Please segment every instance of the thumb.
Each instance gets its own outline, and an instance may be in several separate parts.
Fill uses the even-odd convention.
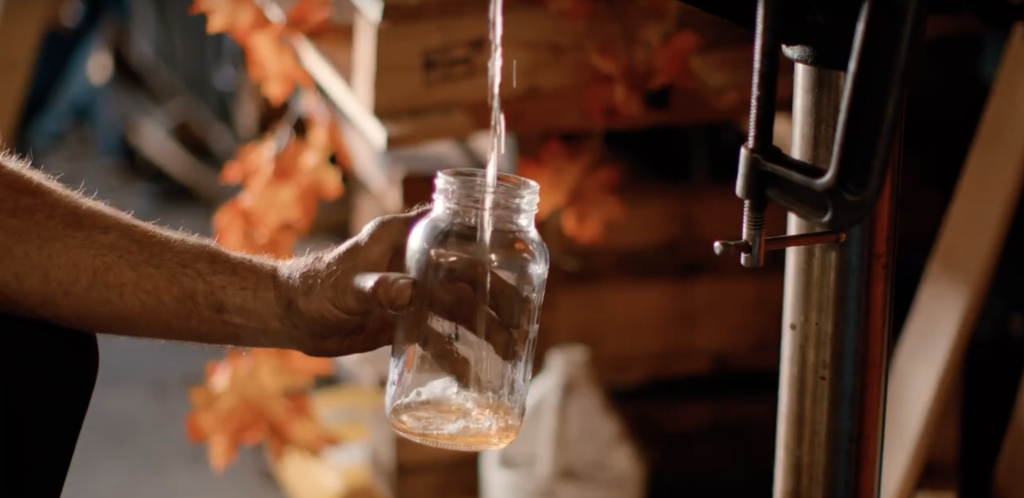
[[[403,313],[411,306],[416,282],[411,276],[403,273],[360,273],[356,275],[354,284],[355,298],[361,310],[369,311],[378,307],[394,313]]]
[[[405,213],[389,215],[379,219],[379,224],[376,225],[376,230],[371,230],[380,233],[374,234],[381,240],[389,241],[393,246],[393,250],[401,250],[398,252],[404,252],[405,244],[413,225],[430,213],[430,205],[420,205]]]

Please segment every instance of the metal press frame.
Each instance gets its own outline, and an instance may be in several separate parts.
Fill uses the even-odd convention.
[[[686,2],[737,23],[751,23],[756,35],[749,136],[740,153],[736,193],[745,202],[741,240],[716,242],[714,249],[719,255],[738,254],[744,267],[759,268],[767,250],[786,249],[774,488],[775,498],[870,498],[878,497],[887,363],[889,347],[895,223],[894,209],[901,144],[904,91],[909,58],[923,34],[926,3],[922,0],[757,0],[754,19],[744,19],[743,7],[753,1],[724,2],[695,0]],[[795,62],[792,147],[790,156],[772,145],[780,52]],[[764,214],[768,201],[776,203],[790,211],[786,234],[767,238]]]

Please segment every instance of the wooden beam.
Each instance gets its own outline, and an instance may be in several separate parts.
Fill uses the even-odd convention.
[[[882,469],[881,498],[906,498],[911,496],[923,469],[935,428],[949,395],[992,277],[1017,205],[1024,175],[1024,23],[1017,23],[1006,44],[1002,61],[958,184],[944,220],[892,359],[889,382]]]
[[[996,498],[1024,498],[1024,379],[1022,379],[1012,417],[1007,428],[1003,444],[997,463],[994,476],[994,490]]]
[[[353,4],[356,8],[352,26],[352,47],[350,80],[353,92],[367,110],[373,112],[375,105],[375,92],[378,51],[378,30],[383,10],[383,4],[378,1],[368,0],[352,0]]]
[[[387,131],[379,120],[361,101],[357,94],[325,56],[321,52],[306,36],[296,35],[291,40],[292,44],[301,63],[306,70],[328,98],[338,109],[357,129],[374,149],[383,151],[387,146]]]

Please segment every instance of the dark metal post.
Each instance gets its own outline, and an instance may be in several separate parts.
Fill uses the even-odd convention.
[[[848,232],[845,242],[789,248],[786,255],[774,491],[775,498],[874,498],[878,494],[881,434],[889,324],[893,230],[893,180],[896,169],[894,164],[874,216]],[[818,165],[830,164],[843,89],[844,73],[797,64],[794,85],[792,157]],[[788,234],[802,234],[822,229],[792,214],[788,222]],[[898,157],[899,139],[893,156]]]

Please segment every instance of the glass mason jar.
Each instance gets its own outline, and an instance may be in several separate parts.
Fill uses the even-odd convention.
[[[452,450],[477,451],[502,448],[515,439],[523,419],[536,346],[539,315],[549,268],[549,253],[534,224],[540,190],[537,183],[514,175],[500,174],[491,200],[489,245],[481,238],[486,190],[485,171],[473,169],[442,170],[436,177],[432,211],[413,228],[407,244],[406,270],[417,279],[413,308],[399,318],[393,345],[386,395],[386,411],[396,433],[419,443]]]

